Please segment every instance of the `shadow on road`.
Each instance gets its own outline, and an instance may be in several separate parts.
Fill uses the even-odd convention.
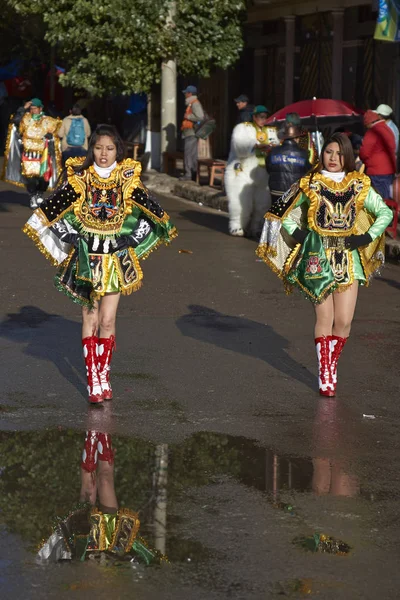
[[[200,211],[187,210],[179,212],[179,216],[191,222],[204,227],[215,230],[224,234],[228,235],[228,221],[227,217],[222,215],[210,213],[204,213]]]
[[[397,288],[395,289],[400,289],[400,284],[398,281],[384,277],[380,276],[382,277],[379,277],[379,280],[387,284],[392,287]]]
[[[24,192],[21,187],[21,192],[14,191],[10,190],[5,190],[0,192],[0,212],[8,212],[7,204],[17,205],[18,204],[29,208],[29,198],[28,194]]]
[[[57,368],[62,376],[76,388],[83,396],[86,392],[85,385],[76,372],[81,372],[83,367],[83,360],[80,353],[81,325],[75,322],[55,314],[50,314],[35,306],[23,306],[18,313],[10,313],[0,324],[0,337],[25,346],[23,351],[25,355],[38,359],[52,362]],[[30,377],[29,372],[25,372],[26,378]]]
[[[207,307],[196,305],[189,305],[189,313],[179,318],[176,322],[177,326],[183,335],[235,352],[263,360],[275,369],[290,377],[299,381],[315,392],[317,388],[316,377],[287,353],[288,341],[283,337],[275,332],[271,326],[240,317],[226,315]]]

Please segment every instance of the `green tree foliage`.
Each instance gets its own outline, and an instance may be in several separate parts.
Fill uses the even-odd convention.
[[[243,46],[241,26],[245,5],[244,0],[195,0],[175,0],[176,12],[173,23],[167,20],[173,0],[103,0],[99,3],[87,0],[6,0],[22,16],[29,14],[41,15],[46,27],[45,39],[56,48],[57,56],[66,62],[67,72],[60,80],[61,84],[85,90],[94,96],[112,92],[125,93],[148,91],[153,83],[159,81],[161,62],[166,59],[176,59],[180,73],[208,76],[212,65],[226,68],[237,60]]]

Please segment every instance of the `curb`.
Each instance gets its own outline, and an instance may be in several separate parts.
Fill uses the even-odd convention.
[[[166,174],[153,171],[148,171],[143,174],[143,180],[147,188],[152,191],[162,194],[171,194],[194,202],[198,204],[210,207],[221,211],[228,212],[228,201],[224,192],[208,186],[203,186],[191,181],[181,181],[176,178]]]

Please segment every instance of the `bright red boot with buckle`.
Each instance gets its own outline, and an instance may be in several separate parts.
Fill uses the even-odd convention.
[[[83,449],[81,466],[84,470],[90,473],[94,472],[96,470],[98,457],[98,432],[92,430],[86,431],[86,436]]]
[[[103,399],[108,400],[112,400],[112,390],[110,382],[110,365],[113,351],[116,349],[115,336],[112,335],[108,338],[99,338],[98,343],[98,352],[99,356],[98,365],[99,376],[102,389]]]
[[[83,351],[87,375],[87,386],[89,398],[89,403],[94,404],[98,404],[103,402],[103,397],[102,388],[98,372],[98,338],[95,336],[90,336],[82,339]]]
[[[319,395],[331,397],[335,396],[335,390],[332,378],[330,363],[331,362],[330,355],[330,336],[324,336],[315,338],[315,342],[318,361],[319,373]]]
[[[330,352],[331,372],[332,380],[334,385],[334,389],[336,389],[337,379],[337,366],[339,358],[348,339],[348,338],[339,337],[339,336],[332,335],[330,338]]]
[[[107,433],[98,433],[98,459],[102,461],[107,461],[112,466],[114,459],[114,452],[111,441],[111,436]]]

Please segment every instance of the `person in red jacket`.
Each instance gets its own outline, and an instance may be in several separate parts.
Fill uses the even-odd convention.
[[[364,124],[367,129],[360,148],[359,155],[366,167],[366,172],[369,177],[374,188],[381,195],[383,199],[391,197],[390,187],[393,182],[396,169],[396,144],[395,137],[391,129],[387,125],[384,119],[376,112],[369,110],[364,115]]]

